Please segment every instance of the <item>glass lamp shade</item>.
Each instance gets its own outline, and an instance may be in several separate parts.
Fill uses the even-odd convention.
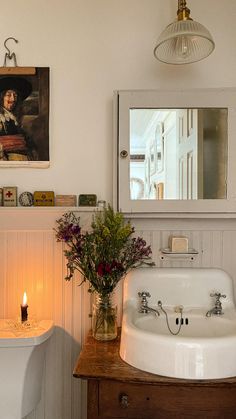
[[[176,21],[167,26],[165,30],[161,34],[158,39],[157,45],[154,50],[155,57],[160,61],[170,64],[187,64],[202,60],[211,54],[215,47],[215,44],[209,31],[204,26],[197,22],[189,19],[190,20],[182,20]]]

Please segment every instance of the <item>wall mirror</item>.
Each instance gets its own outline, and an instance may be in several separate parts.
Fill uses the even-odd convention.
[[[114,103],[116,124],[115,141],[115,196],[117,207],[120,211],[130,213],[189,212],[234,212],[236,208],[236,106],[236,89],[213,89],[197,90],[189,91],[120,91],[115,93]]]

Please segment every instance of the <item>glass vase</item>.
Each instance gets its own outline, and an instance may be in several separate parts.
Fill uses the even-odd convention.
[[[107,341],[114,340],[117,336],[117,305],[113,301],[113,294],[96,294],[95,299],[93,304],[92,321],[92,333],[93,337],[97,340],[103,341]]]

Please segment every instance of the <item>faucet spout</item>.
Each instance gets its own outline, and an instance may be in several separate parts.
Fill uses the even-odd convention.
[[[146,305],[145,306],[141,306],[140,312],[143,313],[150,313],[150,312],[155,314],[155,316],[160,316],[160,314],[158,310],[150,307]]]
[[[207,310],[206,317],[211,317],[212,314],[214,314],[214,308],[212,309],[208,311]]]

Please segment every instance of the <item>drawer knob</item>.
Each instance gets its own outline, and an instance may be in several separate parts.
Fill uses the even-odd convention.
[[[121,395],[120,393],[119,400],[120,406],[124,409],[129,407],[129,402],[128,395],[123,393]]]

